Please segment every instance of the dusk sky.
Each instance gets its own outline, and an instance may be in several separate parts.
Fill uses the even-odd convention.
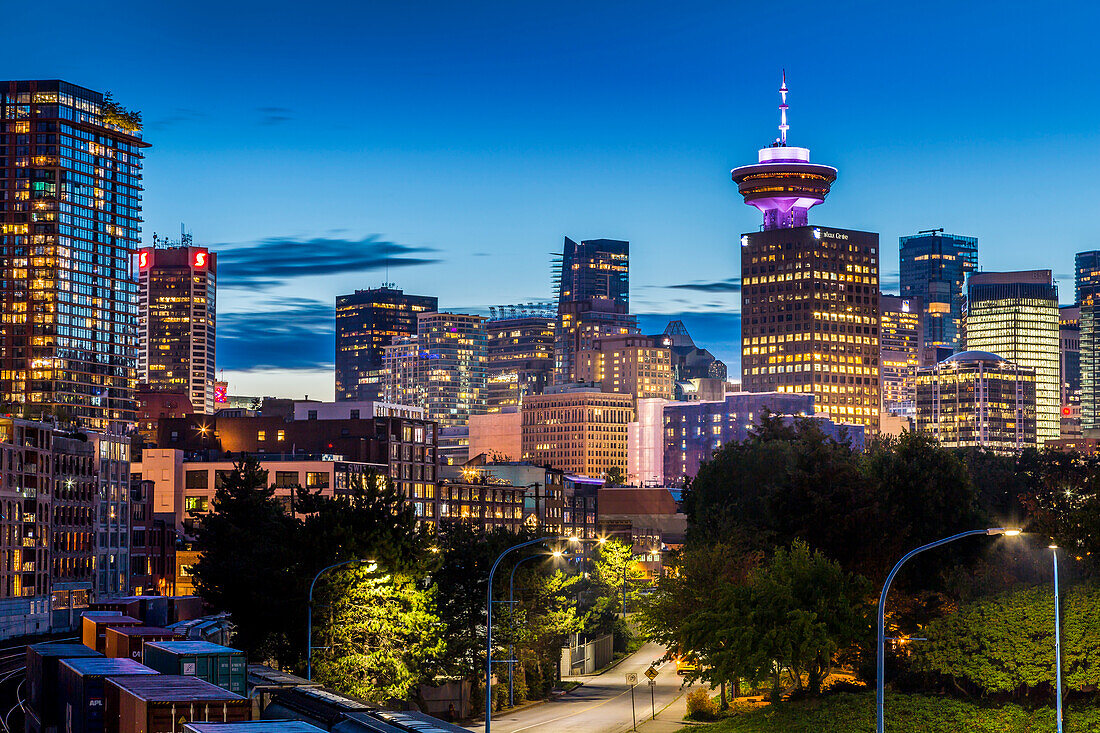
[[[884,291],[897,289],[898,237],[931,227],[978,237],[982,269],[1054,269],[1064,303],[1073,301],[1073,254],[1100,246],[1097,211],[1100,134],[1095,31],[1100,7],[1081,3],[1068,13],[1015,10],[1012,3],[475,2],[225,3],[61,2],[43,8],[27,2],[4,7],[5,41],[0,52],[5,79],[59,78],[104,92],[145,115],[144,243],[156,233],[178,237],[181,223],[219,254],[218,365],[233,393],[332,398],[334,295],[387,280],[410,292],[438,296],[441,309],[480,312],[492,305],[550,298],[550,254],[561,249],[563,237],[629,239],[632,307],[647,332],[660,331],[671,317],[683,319],[695,338],[738,372],[739,234],[759,228],[759,213],[743,204],[728,174],[776,137],[779,71],[787,69],[792,144],[811,148],[813,160],[840,169],[828,201],[809,213],[813,223],[880,233]]]

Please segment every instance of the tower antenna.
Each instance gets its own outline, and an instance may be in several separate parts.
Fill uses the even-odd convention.
[[[782,72],[782,79],[781,86],[779,90],[781,97],[781,103],[779,107],[781,114],[781,121],[778,127],[780,132],[779,145],[784,148],[787,144],[787,131],[790,129],[787,121],[787,115],[788,105],[786,101],[788,92],[785,76],[785,68]]]

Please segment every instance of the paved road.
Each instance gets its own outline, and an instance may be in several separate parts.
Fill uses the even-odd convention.
[[[664,649],[658,645],[650,643],[609,671],[595,677],[585,677],[583,686],[558,700],[513,713],[503,713],[492,718],[491,733],[622,733],[632,729],[631,694],[624,680],[627,672],[637,673],[640,682],[634,691],[638,723],[649,719],[651,706],[649,685],[643,673],[652,662],[663,655]],[[680,687],[683,678],[675,674],[674,664],[667,663],[660,667],[654,694],[655,705],[658,712],[685,692]],[[472,731],[484,731],[483,724],[468,728]]]

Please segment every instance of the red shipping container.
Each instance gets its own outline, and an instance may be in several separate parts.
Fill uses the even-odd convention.
[[[128,626],[122,627],[108,626],[106,630],[106,656],[110,658],[129,658],[140,662],[142,658],[142,649],[145,642],[150,641],[172,641],[184,639],[182,634],[165,628],[149,626]]]
[[[85,612],[82,619],[82,642],[85,646],[105,654],[106,642],[106,627],[111,626],[141,626],[142,622],[138,618],[116,615],[107,615],[111,612]]]
[[[196,678],[170,675],[151,675],[142,677],[106,678],[106,719],[105,733],[180,733],[185,722],[242,722],[251,720],[252,706],[251,700]]]

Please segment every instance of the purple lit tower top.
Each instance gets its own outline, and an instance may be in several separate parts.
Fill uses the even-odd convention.
[[[781,89],[779,137],[771,146],[759,150],[757,164],[742,166],[732,170],[731,175],[746,203],[759,209],[763,214],[763,230],[807,226],[809,208],[823,202],[837,176],[837,170],[833,167],[810,163],[809,149],[787,146],[787,88],[784,71]]]

